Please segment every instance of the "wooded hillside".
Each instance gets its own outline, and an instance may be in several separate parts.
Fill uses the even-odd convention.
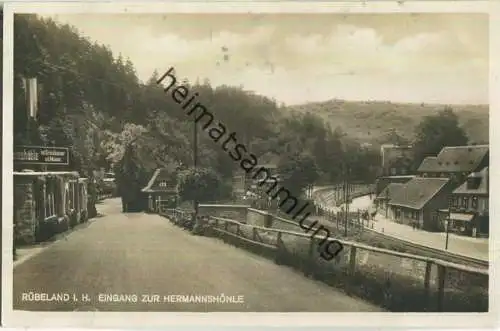
[[[192,165],[193,121],[156,83],[162,73],[154,72],[146,83],[139,82],[132,63],[104,46],[82,37],[74,28],[32,15],[15,15],[14,64],[14,124],[16,144],[27,144],[67,146],[71,149],[74,168],[87,177],[97,168],[121,167],[117,172],[135,169],[135,174],[123,178],[136,178],[139,187],[143,186],[156,167],[167,167],[171,169],[186,170]],[[237,133],[238,141],[243,142],[261,163],[279,163],[285,182],[301,191],[305,183],[298,184],[297,178],[317,178],[317,182],[325,183],[340,180],[345,167],[350,168],[352,180],[374,181],[380,161],[378,144],[391,141],[394,135],[383,136],[388,129],[393,128],[407,138],[421,116],[432,112],[433,108],[381,103],[357,103],[334,101],[297,107],[286,108],[277,106],[277,102],[266,97],[248,93],[239,88],[226,86],[214,88],[208,80],[203,82],[188,82],[191,93],[198,92],[200,101],[230,130]],[[239,167],[206,133],[200,131],[198,152],[200,167],[212,169],[225,181],[229,181],[235,169]],[[40,89],[38,115],[28,131],[25,95],[22,78],[37,77]],[[458,113],[475,140],[487,139],[487,132],[484,128],[485,118],[483,109],[473,107]],[[125,150],[129,155],[126,159],[136,163],[132,168],[123,164]]]
[[[387,102],[362,102],[338,100],[329,100],[324,102],[292,106],[288,109],[299,113],[310,112],[319,116],[334,126],[339,126],[349,135],[363,142],[378,143],[386,142],[388,133],[395,129],[397,133],[411,141],[415,135],[415,129],[420,121],[426,116],[435,115],[444,108],[444,105],[426,104],[411,104]],[[489,142],[489,107],[485,105],[452,105],[453,110],[458,117],[461,124],[469,137],[471,143],[483,144]]]

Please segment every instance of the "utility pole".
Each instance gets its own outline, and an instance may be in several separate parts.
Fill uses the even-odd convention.
[[[348,233],[348,223],[349,203],[349,189],[348,172],[349,172],[345,163],[344,164],[344,194],[345,214],[344,220],[345,222],[345,226],[344,233],[346,237]]]
[[[451,218],[451,211],[450,206],[449,205],[447,218],[445,224],[446,222],[446,233],[445,250],[448,250],[449,236],[449,226]]]
[[[387,187],[386,186],[385,199],[385,215],[386,219],[388,218],[388,214],[389,204],[388,205],[389,199],[389,183]]]

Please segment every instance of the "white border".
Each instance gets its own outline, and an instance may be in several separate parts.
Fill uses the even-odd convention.
[[[399,2],[374,1],[366,2],[231,2],[192,3],[188,2],[153,3],[149,2],[137,3],[120,2],[110,3],[8,3],[4,5],[3,136],[3,211],[2,238],[3,242],[2,287],[2,325],[9,327],[147,327],[175,325],[262,325],[285,326],[346,326],[371,327],[375,326],[434,327],[472,327],[476,328],[491,327],[495,324],[496,301],[495,297],[497,292],[493,282],[494,266],[496,266],[495,245],[497,231],[500,227],[496,221],[495,188],[500,186],[497,165],[490,170],[491,192],[490,206],[491,221],[490,254],[492,265],[490,269],[490,312],[482,314],[416,313],[365,313],[361,319],[358,313],[136,313],[114,313],[100,312],[96,313],[22,312],[12,310],[12,221],[13,217],[12,156],[12,133],[13,53],[13,12],[60,13],[75,13],[79,12],[94,13],[155,13],[159,12],[180,13],[375,13],[430,13],[434,12],[447,13],[490,13],[490,91],[500,91],[499,77],[500,39],[497,35],[500,31],[500,3],[496,1],[431,1]],[[490,123],[494,123],[497,116],[498,100],[494,98],[494,93],[490,93]],[[495,163],[496,157],[495,149],[497,135],[491,124],[490,145],[491,162]]]

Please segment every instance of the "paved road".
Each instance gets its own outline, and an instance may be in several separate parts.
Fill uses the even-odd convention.
[[[392,220],[386,218],[381,214],[376,214],[373,229],[380,232],[394,236],[407,241],[441,250],[445,249],[446,234],[442,232],[436,233],[413,229],[411,226],[396,223]],[[448,251],[456,254],[489,261],[489,242],[487,238],[475,238],[449,233],[449,240]],[[350,206],[350,210],[363,209],[369,209],[372,201],[369,196],[361,196],[363,197],[354,198]],[[330,208],[336,210],[336,208],[330,194],[330,199],[325,198],[323,201]],[[328,195],[328,191],[321,193],[324,196]]]
[[[100,206],[100,211],[108,215],[94,220],[87,226],[54,243],[37,255],[17,266],[14,271],[14,309],[53,311],[91,310],[108,311],[216,311],[293,312],[303,311],[334,312],[383,311],[377,307],[356,298],[352,298],[322,283],[306,278],[300,273],[286,267],[276,265],[271,261],[226,244],[216,239],[191,235],[176,227],[160,216],[140,213],[122,215],[118,199],[112,199]],[[194,300],[168,297],[168,295],[221,295],[232,296],[241,303],[186,303],[181,300]],[[50,297],[55,293],[68,293],[71,297],[70,301],[32,302],[22,300],[23,293],[28,300],[30,290],[34,293],[46,293]],[[136,294],[139,302],[101,302],[98,294],[128,294],[129,301]],[[145,294],[158,295],[160,302],[152,303],[141,302]],[[90,302],[82,302],[88,296]],[[72,300],[74,293],[78,301]]]

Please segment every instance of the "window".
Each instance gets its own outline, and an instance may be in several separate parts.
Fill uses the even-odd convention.
[[[419,218],[419,211],[416,211],[415,214],[415,219],[418,220]]]
[[[468,208],[468,197],[463,197],[462,200],[462,207],[464,208]]]
[[[477,196],[473,196],[471,201],[471,205],[473,209],[477,209],[478,207],[478,200]]]

